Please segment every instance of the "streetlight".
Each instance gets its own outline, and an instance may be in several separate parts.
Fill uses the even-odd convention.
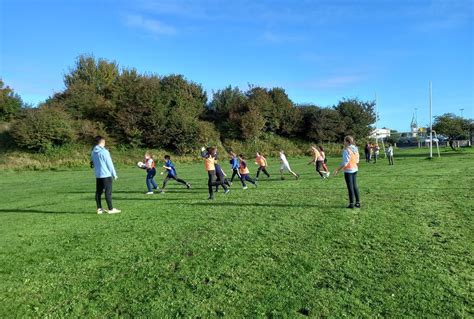
[[[463,112],[464,108],[462,108],[460,109],[461,113],[461,118],[463,118]]]

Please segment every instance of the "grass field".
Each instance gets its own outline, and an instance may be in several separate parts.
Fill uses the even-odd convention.
[[[262,178],[258,188],[245,191],[235,182],[230,194],[218,193],[215,201],[207,201],[207,177],[202,164],[177,165],[179,175],[193,184],[191,191],[170,181],[168,193],[145,196],[144,171],[130,167],[118,167],[119,180],[114,184],[114,205],[122,210],[121,215],[95,215],[93,174],[90,169],[29,172],[0,171],[0,317],[182,317],[437,317],[474,317],[473,226],[474,151],[456,153],[444,150],[441,159],[425,160],[427,150],[397,151],[394,167],[381,160],[376,165],[361,163],[359,177],[363,208],[348,211],[343,175],[320,181],[306,159],[290,159],[293,169],[301,174],[301,179],[280,181],[277,175],[277,161],[270,160],[271,180]],[[332,171],[340,159],[331,158],[329,165]]]

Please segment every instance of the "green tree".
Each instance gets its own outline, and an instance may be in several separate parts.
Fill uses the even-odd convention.
[[[472,138],[472,120],[462,118],[451,113],[446,113],[440,116],[436,116],[433,125],[433,129],[438,134],[447,135],[451,147],[454,151],[454,146],[452,142],[455,140]]]
[[[344,135],[353,135],[354,137],[363,139],[370,135],[370,133],[373,129],[372,125],[376,120],[374,108],[375,102],[366,102],[355,99],[344,99],[338,103],[338,105],[334,107],[340,115],[343,125],[345,125],[345,132],[339,135],[339,141],[343,140]]]
[[[274,119],[276,123],[276,127],[275,131],[280,135],[287,136],[294,136],[298,130],[298,124],[301,120],[301,114],[300,110],[295,108],[293,103],[286,93],[283,88],[273,88],[268,92],[273,102],[273,107],[269,115]]]
[[[241,116],[241,125],[242,137],[246,140],[255,140],[261,135],[266,122],[263,116],[262,116],[257,110],[253,109]]]
[[[224,89],[219,90],[213,94],[213,98],[209,106],[210,116],[209,114],[209,119],[216,124],[216,126],[224,138],[238,138],[241,136],[240,125],[240,115],[248,111],[247,103],[247,99],[244,93],[238,88],[229,86]]]
[[[270,92],[270,91],[265,88],[256,86],[254,87],[250,87],[246,94],[248,100],[247,104],[249,110],[253,110],[261,115],[265,121],[264,130],[270,132],[277,132],[280,126],[280,120],[282,116],[279,111],[275,106],[274,101]]]
[[[12,119],[14,115],[15,115],[19,112],[23,105],[23,102],[19,95],[15,93],[10,87],[4,86],[4,82],[0,79],[0,121],[8,121]]]
[[[110,62],[104,59],[96,59],[92,56],[88,55],[81,55],[76,60],[75,65],[64,77],[64,82],[66,89],[62,92],[56,94],[46,103],[61,103],[64,107],[74,118],[83,119],[104,123],[108,128],[115,123],[114,119],[115,105],[113,102],[114,96],[117,92],[116,83],[120,74],[118,66],[116,62]]]
[[[160,99],[165,109],[167,121],[166,130],[166,134],[162,135],[161,137],[166,147],[173,149],[181,153],[186,152],[192,148],[197,141],[200,128],[199,120],[204,113],[207,100],[207,96],[202,86],[192,82],[187,81],[182,75],[172,75],[161,78],[161,94]]]
[[[136,70],[124,70],[117,80],[116,85],[117,91],[114,98],[115,112],[115,124],[109,126],[118,136],[121,142],[134,146],[144,145],[148,147],[163,147],[164,143],[162,137],[164,133],[166,125],[166,111],[161,99],[161,83],[159,77],[154,75],[139,75]]]
[[[301,105],[300,107],[302,114],[302,120],[301,125],[304,129],[301,133],[301,137],[318,143],[327,142],[333,142],[340,141],[341,136],[344,136],[346,129],[345,122],[343,122],[338,111],[332,108],[322,108],[312,105]]]
[[[108,99],[112,98],[112,95],[114,91],[114,85],[119,73],[117,62],[110,62],[104,59],[96,59],[91,55],[81,55],[76,59],[76,63],[74,68],[70,70],[69,74],[65,74],[64,81],[66,88],[79,84],[87,85],[98,94]]]

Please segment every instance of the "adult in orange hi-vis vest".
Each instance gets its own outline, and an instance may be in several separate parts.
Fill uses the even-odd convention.
[[[334,175],[337,175],[338,172],[343,169],[349,196],[349,205],[346,207],[352,209],[355,207],[360,208],[360,201],[359,192],[356,179],[357,175],[359,159],[359,153],[357,148],[354,143],[354,138],[351,136],[346,136],[344,140],[344,149],[342,154],[343,160],[340,166],[334,171]]]
[[[268,173],[266,169],[267,165],[267,161],[265,157],[260,152],[256,152],[256,164],[259,165],[256,175],[256,180],[258,180],[261,170],[268,178],[270,178],[270,174]]]
[[[215,166],[217,150],[213,147],[206,148],[202,147],[201,150],[201,155],[204,159],[205,169],[208,174],[208,179],[209,201],[214,199],[213,191],[213,187],[218,185],[222,186],[226,194],[230,191],[225,184],[223,180],[217,180],[216,170]]]

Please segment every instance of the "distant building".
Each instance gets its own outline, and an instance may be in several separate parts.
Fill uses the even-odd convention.
[[[370,138],[385,138],[390,137],[390,129],[383,128],[379,128],[372,131],[369,137]]]

